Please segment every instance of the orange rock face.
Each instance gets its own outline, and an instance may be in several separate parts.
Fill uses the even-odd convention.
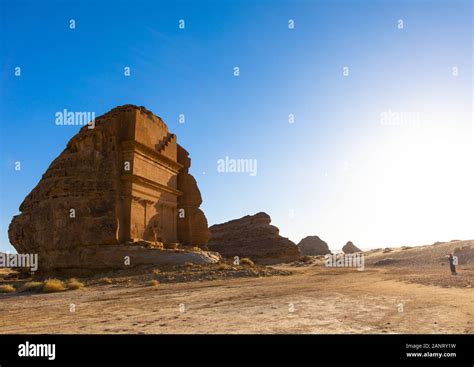
[[[201,194],[198,188],[197,183],[193,176],[189,174],[188,170],[191,164],[188,152],[180,146],[178,146],[178,160],[183,167],[178,176],[178,189],[183,193],[178,198],[179,217],[178,224],[178,242],[199,247],[204,247],[210,239],[210,232],[208,228],[207,220],[203,212],[199,208],[202,202]]]
[[[52,163],[38,184],[25,199],[20,208],[21,213],[13,218],[9,228],[9,240],[19,252],[39,253],[44,266],[49,255],[63,253],[88,246],[106,246],[137,242],[141,240],[166,244],[179,243],[190,246],[205,246],[209,237],[206,217],[199,207],[202,201],[196,182],[189,172],[190,160],[186,151],[178,145],[176,136],[168,131],[166,124],[158,117],[143,107],[125,105],[114,109],[96,119],[94,128],[84,127],[69,142],[66,148]]]
[[[280,236],[278,228],[270,224],[271,220],[270,216],[265,213],[261,212],[251,216],[250,215],[221,224],[210,226],[211,238],[208,244],[210,250],[219,252],[222,256],[233,259],[236,255],[241,258],[247,257],[256,262],[262,264],[271,264],[295,261],[299,259],[301,254],[297,246],[287,238]]]

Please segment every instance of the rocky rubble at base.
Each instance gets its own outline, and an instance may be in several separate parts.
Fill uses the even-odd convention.
[[[150,265],[159,266],[178,266],[187,263],[192,263],[200,265],[211,264],[217,264],[222,258],[218,253],[196,249],[181,248],[169,249],[152,248],[134,244],[135,245],[99,246],[88,246],[71,250],[67,257],[63,256],[63,252],[50,252],[48,257],[43,262],[45,272],[41,266],[37,274],[80,276],[88,276],[109,271],[119,270],[126,270]]]

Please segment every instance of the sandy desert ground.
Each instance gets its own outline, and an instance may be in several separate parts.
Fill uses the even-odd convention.
[[[247,269],[238,276],[226,277],[222,271],[198,270],[206,276],[196,280],[179,278],[179,272],[161,273],[159,286],[149,286],[152,275],[125,276],[114,278],[111,284],[102,284],[97,281],[86,281],[85,289],[53,293],[13,293],[0,296],[0,333],[314,333],[474,333],[474,265],[473,261],[474,241],[458,241],[422,247],[374,250],[366,253],[365,271],[347,268],[331,269],[324,266],[321,259],[313,258],[308,261],[273,267],[277,270],[270,274],[267,270]],[[462,249],[464,263],[459,266],[459,276],[450,275],[444,256],[455,248]],[[384,259],[386,264],[381,266],[379,261]]]

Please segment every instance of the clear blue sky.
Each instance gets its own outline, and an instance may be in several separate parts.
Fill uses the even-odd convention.
[[[79,127],[57,126],[54,121],[56,111],[95,111],[98,116],[120,104],[144,105],[162,118],[192,156],[192,169],[204,198],[203,207],[210,225],[261,211],[269,213],[283,235],[297,242],[307,235],[319,235],[335,250],[349,240],[363,248],[428,243],[439,240],[474,239],[472,221],[473,195],[472,50],[472,3],[468,1],[144,1],[0,1],[0,35],[1,75],[0,100],[1,186],[0,251],[13,250],[8,241],[7,228],[18,207]],[[257,159],[258,175],[217,173],[217,160],[223,157]],[[416,113],[419,119],[395,126],[381,123],[381,114],[388,111]],[[179,113],[186,115],[186,124],[178,124]],[[131,77],[122,75],[125,66],[131,67]],[[295,29],[288,29],[288,19],[295,19]],[[15,161],[21,161],[22,171],[14,171]],[[185,19],[185,29],[178,29],[178,20]],[[233,76],[233,67],[240,67],[240,77]],[[295,114],[295,123],[288,124],[288,114]],[[350,74],[343,77],[342,68],[348,65]],[[21,67],[21,77],[14,76],[16,66]],[[70,18],[77,22],[74,30],[69,28]],[[404,20],[404,29],[397,28],[399,18]],[[453,66],[460,71],[453,77]]]

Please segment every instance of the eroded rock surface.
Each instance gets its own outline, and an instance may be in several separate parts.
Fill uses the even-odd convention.
[[[331,252],[326,242],[322,240],[317,236],[307,236],[298,243],[298,247],[302,255],[310,256],[314,256],[330,254]]]
[[[342,249],[345,254],[350,254],[360,252],[362,252],[362,250],[361,250],[357,247],[350,241],[348,241],[344,247]]]
[[[214,225],[210,227],[211,235],[208,245],[210,250],[219,252],[223,257],[232,258],[236,256],[242,258],[246,257],[256,262],[262,264],[270,264],[295,261],[299,259],[301,255],[297,246],[290,240],[279,235],[279,229],[270,224],[271,220],[270,216],[265,213],[261,212],[254,215],[250,215],[221,224]]]
[[[160,118],[145,108],[132,105],[123,105],[95,119],[95,127],[85,126],[69,141],[65,150],[53,161],[36,186],[28,195],[20,206],[20,214],[14,217],[9,228],[9,240],[20,253],[39,253],[40,265],[48,269],[60,264],[63,269],[70,265],[94,268],[99,264],[108,261],[107,257],[116,252],[117,246],[142,240],[165,245],[180,243],[181,245],[204,247],[209,237],[206,217],[199,207],[202,201],[196,182],[189,172],[190,160],[186,151],[177,144],[177,138]],[[100,249],[95,256],[79,261],[88,248]]]

